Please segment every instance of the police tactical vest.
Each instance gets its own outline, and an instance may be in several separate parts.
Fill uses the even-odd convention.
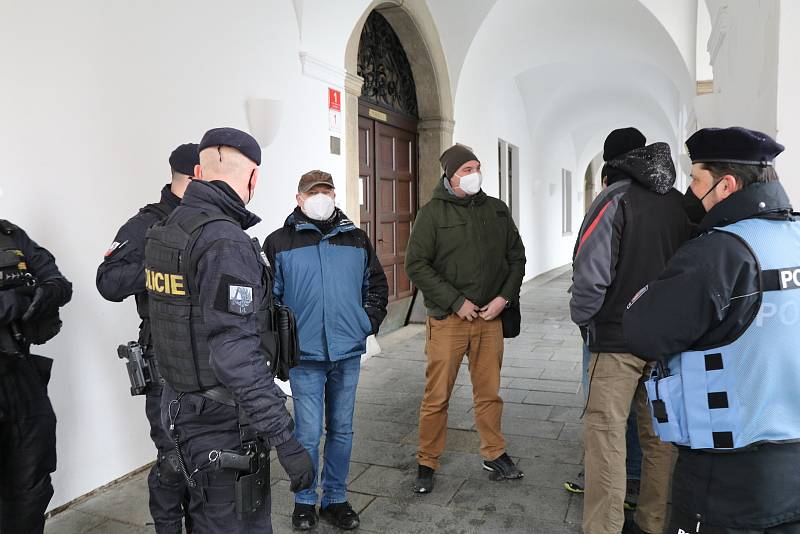
[[[669,371],[653,377],[646,384],[656,431],[662,440],[697,449],[738,449],[762,442],[787,442],[800,440],[800,272],[800,222],[749,219],[716,230],[728,233],[740,239],[753,253],[761,270],[760,307],[747,328],[739,337],[724,346],[708,350],[685,352],[669,360]]]
[[[204,212],[184,211],[164,222],[156,224],[148,230],[145,248],[145,265],[146,283],[149,299],[149,311],[151,334],[160,373],[172,388],[180,392],[198,392],[220,385],[210,365],[210,350],[207,340],[209,331],[205,323],[193,270],[197,260],[204,251],[193,250],[203,226],[214,221],[227,221],[240,227],[236,221],[222,214],[208,214]],[[257,311],[262,350],[274,366],[276,336],[270,320],[271,290],[271,277],[266,265],[262,264],[266,295]],[[254,243],[254,261],[260,261],[260,248]]]
[[[147,292],[142,292],[134,295],[137,308],[137,312],[142,322],[140,326],[140,333],[138,342],[145,348],[150,348],[151,342],[149,319],[149,311],[148,296]],[[149,204],[140,209],[140,213],[153,213],[157,218],[156,224],[166,219],[172,211],[172,207],[164,202],[155,203]]]

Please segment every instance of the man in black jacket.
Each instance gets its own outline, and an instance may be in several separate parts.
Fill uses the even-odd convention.
[[[639,434],[643,457],[640,493],[634,524],[629,528],[652,533],[662,533],[666,519],[668,487],[673,448],[659,441],[653,432],[647,412],[643,383],[651,370],[647,362],[633,355],[622,334],[622,318],[625,307],[638,289],[661,272],[671,256],[688,237],[688,221],[682,206],[682,195],[672,188],[676,176],[669,146],[664,143],[655,143],[611,158],[603,169],[608,185],[590,207],[577,241],[570,306],[572,320],[587,332],[587,342],[592,355],[588,371],[590,379],[584,427],[585,463],[585,489],[583,529],[586,534],[613,534],[623,530],[626,481],[625,430],[631,405],[635,398],[639,423]]]
[[[97,289],[104,298],[113,302],[120,302],[129,296],[134,296],[141,321],[138,341],[148,359],[153,357],[145,279],[144,254],[146,232],[154,224],[166,218],[178,205],[199,160],[197,144],[189,143],[178,146],[170,155],[169,162],[172,175],[171,182],[162,188],[160,202],[146,205],[120,228],[97,271],[96,280]],[[191,522],[188,512],[190,495],[171,441],[163,429],[161,422],[161,403],[162,383],[148,384],[146,391],[145,413],[150,424],[150,436],[157,450],[157,458],[148,475],[149,505],[157,534],[180,534],[184,515],[186,519],[186,531],[192,532]]]
[[[57,334],[61,324],[57,311],[72,298],[72,285],[60,272],[51,253],[36,243],[21,228],[0,219],[0,533],[43,533],[45,511],[53,493],[50,474],[56,469],[56,419],[47,391],[52,359],[29,354],[30,343],[42,344]]]
[[[680,445],[673,481],[671,533],[800,532],[800,398],[796,392],[800,377],[800,335],[800,225],[771,162],[784,148],[764,133],[738,128],[698,130],[686,143],[693,162],[691,188],[698,202],[707,212],[699,226],[700,236],[681,247],[658,279],[643,287],[624,316],[624,331],[632,351],[650,358],[666,358],[671,376],[658,380],[659,390],[648,384],[659,435]]]
[[[173,441],[192,495],[190,513],[195,529],[200,532],[234,534],[252,533],[271,534],[269,482],[269,449],[275,447],[279,461],[290,477],[290,489],[295,492],[310,487],[314,477],[310,456],[292,434],[293,421],[285,406],[285,397],[274,382],[276,330],[271,321],[272,275],[257,240],[253,240],[243,231],[261,220],[245,208],[254,194],[262,152],[254,138],[244,132],[230,128],[216,128],[206,133],[199,144],[200,164],[195,169],[196,178],[188,186],[181,203],[164,222],[149,228],[145,246],[145,270],[152,337],[159,369],[166,382],[162,396],[162,421]]]

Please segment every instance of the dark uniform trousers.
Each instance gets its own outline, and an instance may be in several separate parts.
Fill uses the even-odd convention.
[[[161,405],[162,387],[152,387],[147,390],[145,407],[146,415],[150,425],[150,436],[157,449],[158,457],[148,476],[149,498],[149,508],[154,521],[157,534],[182,534],[182,521],[185,516],[187,533],[193,532],[189,509],[190,495],[188,486],[182,473],[179,469],[173,442],[164,430],[161,418]]]
[[[800,534],[800,522],[785,523],[766,528],[754,529],[743,528],[743,529],[709,525],[702,522],[699,522],[695,514],[685,512],[673,509],[671,515],[670,524],[664,534]]]
[[[53,492],[50,474],[56,470],[56,418],[47,394],[50,360],[39,357],[32,358],[0,353],[0,534],[36,534],[44,531],[44,514]]]
[[[269,494],[265,497],[265,504],[258,512],[246,515],[240,520],[236,514],[234,485],[237,473],[231,470],[214,470],[208,468],[209,454],[212,450],[242,451],[242,441],[250,438],[244,429],[240,431],[238,409],[192,393],[184,394],[178,402],[172,403],[179,395],[168,386],[164,386],[162,397],[162,420],[165,430],[169,434],[170,414],[172,414],[186,467],[190,475],[197,467],[202,469],[192,476],[198,485],[191,489],[190,514],[195,532],[201,534],[211,533],[240,534],[272,534],[270,510],[271,502]]]

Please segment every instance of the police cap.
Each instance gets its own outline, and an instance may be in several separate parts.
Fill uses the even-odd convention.
[[[200,152],[209,147],[222,146],[226,146],[234,148],[258,165],[261,163],[261,149],[257,141],[249,134],[240,130],[232,128],[215,128],[206,132],[200,142],[198,151]]]
[[[187,143],[179,146],[172,152],[169,158],[169,163],[172,170],[189,176],[194,176],[194,167],[199,164],[199,157],[198,144],[192,143]]]
[[[778,143],[768,135],[761,132],[740,127],[708,128],[702,129],[693,134],[685,143],[692,163],[700,163],[713,162],[768,166],[773,164],[773,160],[784,150],[784,146]]]

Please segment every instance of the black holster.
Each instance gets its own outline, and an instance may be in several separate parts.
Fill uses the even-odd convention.
[[[235,483],[235,502],[237,514],[240,519],[247,515],[259,511],[265,504],[269,489],[269,450],[257,439],[243,443],[244,453],[232,451],[219,451],[216,458],[213,462],[216,469],[229,469],[237,472]]]
[[[124,345],[119,345],[117,351],[118,357],[125,360],[131,386],[130,389],[132,396],[145,394],[151,386],[161,386],[161,377],[158,371],[155,358],[151,355],[146,355],[145,350],[138,342],[132,341]]]

